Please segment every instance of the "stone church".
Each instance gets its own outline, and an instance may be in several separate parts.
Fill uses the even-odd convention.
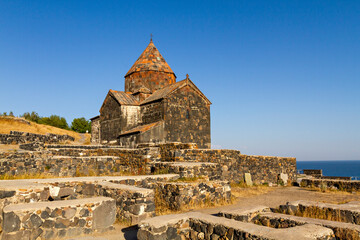
[[[109,90],[100,109],[100,115],[91,119],[92,129],[92,143],[97,144],[115,144],[129,148],[135,148],[140,144],[179,142],[184,143],[196,143],[199,148],[210,148],[211,144],[210,127],[210,107],[211,103],[207,98],[186,75],[186,79],[176,82],[176,76],[170,67],[151,40],[149,44],[144,51],[125,75],[125,91]]]

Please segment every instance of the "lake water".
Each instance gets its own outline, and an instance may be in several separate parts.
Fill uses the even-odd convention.
[[[323,175],[326,176],[340,176],[353,177],[353,179],[355,179],[360,180],[360,160],[338,160],[336,161],[297,161],[297,167],[298,171],[304,169],[322,169],[323,171]]]

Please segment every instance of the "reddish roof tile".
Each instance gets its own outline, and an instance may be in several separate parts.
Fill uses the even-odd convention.
[[[124,132],[119,135],[120,136],[141,132],[145,132],[161,124],[162,122],[163,124],[163,121],[159,121],[157,122],[148,124],[140,126],[134,128]]]
[[[132,95],[121,91],[110,90],[109,93],[117,100],[119,104],[124,105],[139,105],[139,103],[136,98]]]
[[[130,69],[125,76],[125,77],[131,74],[131,73],[143,71],[150,71],[148,70],[156,71],[160,72],[173,73],[172,69],[170,67],[157,49],[151,39],[151,41],[147,47],[137,60]]]
[[[92,121],[96,119],[101,117],[100,116],[100,115],[98,115],[89,119]]]
[[[210,104],[212,103],[207,99],[207,98],[196,86],[189,78],[182,80],[183,81],[176,82],[163,88],[156,91],[150,96],[140,103],[140,105],[142,105],[148,103],[165,98],[168,95],[172,92],[186,85],[189,85],[194,88],[196,92]]]

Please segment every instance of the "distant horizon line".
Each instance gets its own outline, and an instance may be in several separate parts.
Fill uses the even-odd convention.
[[[360,159],[352,160],[298,160],[297,158],[297,161],[305,162],[306,161],[360,161]]]

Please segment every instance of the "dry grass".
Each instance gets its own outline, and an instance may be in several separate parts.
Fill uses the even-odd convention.
[[[83,135],[85,135],[85,139],[83,145],[90,145],[91,141],[91,134],[87,133],[85,134]]]
[[[35,179],[56,178],[63,178],[72,177],[70,176],[58,176],[52,175],[49,173],[45,171],[46,172],[32,174],[28,173],[23,174],[13,175],[6,174],[0,175],[0,180],[8,180],[27,179]],[[86,174],[81,172],[77,169],[76,168],[75,177],[80,177],[101,176],[130,176],[137,175],[137,174],[125,171],[120,172],[106,173],[98,173],[98,171],[92,170],[88,170],[90,171]]]
[[[0,133],[7,134],[9,134],[11,130],[12,131],[19,131],[32,133],[39,134],[45,134],[50,133],[64,135],[66,134],[75,138],[75,140],[79,140],[81,138],[79,134],[75,132],[58,128],[52,126],[34,123],[35,122],[30,122],[30,125],[22,121],[16,120],[19,118],[0,117]]]
[[[275,190],[277,188],[275,187],[270,187],[266,185],[261,185],[247,186],[245,183],[241,182],[239,183],[231,183],[231,190],[232,194],[235,199],[238,198],[250,197],[252,196],[261,195]]]
[[[25,179],[37,179],[54,178],[62,178],[58,176],[49,175],[51,174],[42,173],[30,174],[26,173],[26,174],[13,175],[3,174],[5,175],[0,175],[0,180],[8,180]]]

